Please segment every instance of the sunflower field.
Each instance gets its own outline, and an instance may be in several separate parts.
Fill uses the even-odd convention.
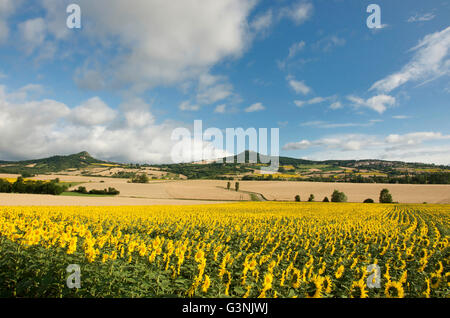
[[[185,206],[99,207],[0,207],[0,297],[232,297],[243,298],[332,297],[337,298],[360,297],[431,297],[448,298],[450,294],[450,226],[450,205],[410,205],[392,204],[247,202],[233,204]],[[81,288],[68,288],[67,281],[69,274],[66,269],[71,264],[79,264]]]

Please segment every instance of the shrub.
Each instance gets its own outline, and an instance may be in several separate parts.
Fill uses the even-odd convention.
[[[331,197],[331,201],[334,202],[347,202],[347,197],[344,193],[337,190],[334,190],[334,191]]]
[[[364,200],[363,203],[374,203],[374,200],[370,198],[368,198]]]
[[[328,197],[324,197],[323,201],[321,202],[329,202],[329,201]]]
[[[313,202],[315,198],[315,197],[312,193],[308,199],[308,202]]]
[[[380,193],[379,202],[382,203],[391,203],[393,202],[392,195],[390,194],[388,189],[382,189]]]
[[[88,192],[86,188],[87,187],[81,186],[79,186],[78,189],[74,190],[73,192],[81,193],[82,194],[87,194]]]
[[[302,201],[301,200],[300,195],[296,195],[295,197],[295,201],[298,202]]]
[[[147,174],[143,173],[141,174],[135,175],[131,180],[132,183],[147,183],[149,182],[149,178]]]

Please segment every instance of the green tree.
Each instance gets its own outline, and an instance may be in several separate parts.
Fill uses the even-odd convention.
[[[363,203],[374,203],[374,200],[370,198],[368,198],[364,200]]]
[[[308,199],[308,202],[313,202],[315,198],[316,197],[312,194],[311,194]]]
[[[227,182],[227,190],[230,190],[231,186],[231,182]]]
[[[147,174],[146,173],[142,173],[133,177],[131,181],[133,182],[131,183],[147,183],[149,182],[149,178]]]
[[[329,202],[329,201],[328,197],[324,197],[323,201],[321,202]]]
[[[300,195],[296,195],[295,197],[295,201],[298,202],[302,201],[301,200]]]
[[[239,185],[240,187],[239,182],[236,182],[235,185],[235,190],[238,191],[239,191]]]
[[[334,191],[331,197],[331,201],[334,202],[347,202],[347,197],[344,193],[337,190],[334,190]]]
[[[393,201],[392,196],[389,192],[389,190],[385,188],[381,190],[379,200],[380,203],[392,203]]]

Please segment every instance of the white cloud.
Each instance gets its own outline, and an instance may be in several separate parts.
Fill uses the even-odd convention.
[[[306,103],[305,101],[295,100],[294,103],[297,107],[303,107]]]
[[[337,96],[323,97],[317,96],[306,101],[296,100],[294,102],[297,107],[302,107],[306,105],[312,105],[319,104],[323,103],[327,101],[331,101],[336,100]],[[341,106],[340,102],[335,102],[334,104],[333,102],[334,107],[336,107],[340,108]],[[334,108],[332,109],[336,109],[338,108]]]
[[[9,36],[10,31],[7,20],[15,11],[18,5],[20,4],[21,0],[0,0],[0,44],[2,44],[6,42]]]
[[[450,164],[450,135],[446,135],[436,132],[416,132],[400,135],[392,134],[385,137],[377,135],[356,134],[331,135],[315,140],[308,140],[304,139],[298,142],[287,143],[282,150],[312,150],[316,149],[318,151],[308,154],[308,158],[316,160],[345,159],[373,159],[396,160],[414,162],[421,162],[441,164]]]
[[[254,0],[199,1],[195,0],[174,1],[152,0],[134,0],[133,5],[119,0],[81,0],[77,2],[83,10],[83,33],[90,42],[98,45],[91,59],[99,66],[94,69],[104,76],[100,80],[110,85],[134,85],[142,89],[160,85],[178,84],[208,72],[211,67],[222,60],[240,56],[248,46],[249,36],[248,16],[255,4]],[[60,0],[47,0],[42,3],[49,13],[47,18],[50,30],[56,34],[58,28],[68,30],[54,13],[54,7],[60,5]],[[91,71],[89,67],[79,68],[78,84],[85,80],[84,73]],[[64,32],[58,36],[69,39]],[[100,87],[91,83],[90,86]]]
[[[140,98],[132,98],[121,104],[120,107],[124,114],[128,127],[135,127],[142,128],[147,125],[152,124],[156,121],[153,115],[150,111],[150,107],[145,101]]]
[[[293,21],[296,25],[299,25],[303,23],[308,20],[312,16],[314,9],[313,5],[308,2],[300,1],[295,4],[289,7],[285,7],[280,10],[280,17],[282,18],[286,17]]]
[[[183,111],[197,111],[201,108],[200,107],[199,105],[193,105],[188,101],[184,101],[179,105],[179,109]]]
[[[27,54],[30,54],[34,52],[34,50],[44,44],[45,39],[47,31],[45,20],[42,18],[37,18],[28,20],[19,24],[18,27],[20,33],[23,41],[22,43],[25,47]]]
[[[311,99],[308,101],[308,104],[318,104],[323,102],[327,100],[326,98],[320,97],[316,97]]]
[[[306,95],[311,92],[311,88],[307,86],[304,82],[305,81],[299,81],[295,80],[292,76],[288,76],[287,79],[287,80],[289,84],[294,90],[297,94],[300,93]]]
[[[299,52],[303,50],[306,44],[304,41],[299,41],[301,42],[294,43],[289,49],[289,51],[288,58],[292,58],[296,56],[298,53]]]
[[[370,90],[376,90],[380,92],[389,92],[410,81],[428,81],[436,79],[442,76],[450,74],[450,61],[449,57],[450,45],[450,26],[441,31],[433,33],[426,36],[419,42],[419,44],[411,49],[415,53],[412,59],[399,71],[390,75],[385,78],[380,80],[373,84]]]
[[[403,115],[396,115],[391,117],[394,119],[407,119],[411,118],[411,116]]]
[[[45,90],[42,85],[36,84],[28,84],[24,86],[9,94],[8,95],[9,100],[16,101],[24,101],[30,97],[35,97],[39,96],[45,92]]]
[[[233,94],[233,86],[227,82],[225,77],[221,76],[215,76],[208,74],[204,74],[199,77],[198,91],[196,97],[198,104],[212,104],[221,100],[225,99]]]
[[[357,107],[366,107],[375,111],[381,114],[385,112],[387,108],[395,105],[397,100],[393,97],[388,95],[380,94],[382,95],[377,95],[365,100],[359,97],[351,95],[346,98],[352,102],[353,102],[354,106]]]
[[[97,97],[92,98],[73,109],[64,104],[54,100],[31,100],[19,102],[9,100],[10,95],[5,86],[0,86],[0,150],[3,160],[30,159],[45,157],[57,154],[70,154],[86,150],[96,157],[107,160],[127,162],[172,163],[171,151],[178,141],[171,140],[172,131],[180,126],[190,127],[177,122],[167,121],[157,125],[154,118],[149,111],[149,105],[140,99],[131,99],[123,103],[118,110],[114,110],[107,105]],[[195,147],[190,159],[195,160],[215,158],[207,156],[225,153],[222,151],[204,153],[204,149],[214,149],[210,143],[201,141],[199,149]],[[192,145],[192,137],[183,141]]]
[[[245,112],[249,113],[251,112],[255,112],[264,110],[266,108],[261,104],[263,103],[255,103],[245,109]]]
[[[217,106],[216,107],[214,111],[216,113],[225,113],[226,109],[226,104],[222,104]]]
[[[426,13],[421,15],[417,14],[408,18],[407,22],[421,22],[433,20],[435,18],[435,14],[430,12],[431,13]]]
[[[330,105],[330,109],[334,110],[341,109],[343,107],[341,103],[342,102],[336,101],[338,102],[335,102]]]
[[[99,97],[95,97],[90,99],[78,106],[71,110],[71,120],[78,125],[87,126],[103,125],[108,123],[115,119],[117,114],[115,110],[112,109],[106,105]]]
[[[300,125],[304,127],[312,127],[324,129],[338,128],[357,127],[366,127],[373,126],[376,122],[380,122],[382,120],[370,120],[369,122],[363,123],[357,122],[359,123],[333,123],[325,121],[312,121],[301,123]]]
[[[450,135],[443,135],[442,133],[434,132],[413,132],[415,133],[410,133],[402,135],[396,134],[392,134],[386,137],[386,142],[390,144],[403,145],[414,145],[419,144],[425,141],[434,140],[443,140],[450,139]]]
[[[309,148],[311,145],[311,143],[307,140],[300,140],[302,141],[290,143],[286,144],[283,148],[283,150],[301,150]]]
[[[268,9],[265,13],[258,16],[250,23],[250,26],[253,31],[257,33],[263,33],[267,31],[272,25],[274,23],[273,18],[273,14],[272,10]]]
[[[346,40],[337,36],[333,35],[334,36],[329,36],[322,39],[318,41],[312,45],[314,48],[322,50],[325,52],[327,52],[338,46],[343,46],[346,44]]]

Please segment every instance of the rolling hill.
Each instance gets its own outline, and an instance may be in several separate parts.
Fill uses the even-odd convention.
[[[0,173],[19,174],[45,174],[66,171],[70,169],[83,171],[84,174],[95,175],[95,167],[103,166],[106,170],[109,166],[132,169],[125,174],[145,173],[144,167],[155,167],[166,173],[185,176],[189,179],[231,179],[254,180],[275,180],[343,182],[353,182],[364,183],[368,182],[385,183],[427,183],[450,184],[450,167],[419,163],[409,163],[398,161],[390,161],[374,159],[360,160],[333,160],[317,161],[279,156],[279,172],[272,175],[263,175],[260,170],[273,158],[253,152],[247,151],[232,157],[223,158],[217,162],[200,162],[156,165],[145,164],[141,165],[119,164],[94,158],[88,152],[84,151],[79,153],[65,156],[53,156],[48,158],[20,161],[0,161]],[[237,161],[244,157],[246,162]],[[250,157],[258,159],[251,162]],[[123,174],[116,177],[127,177]]]

